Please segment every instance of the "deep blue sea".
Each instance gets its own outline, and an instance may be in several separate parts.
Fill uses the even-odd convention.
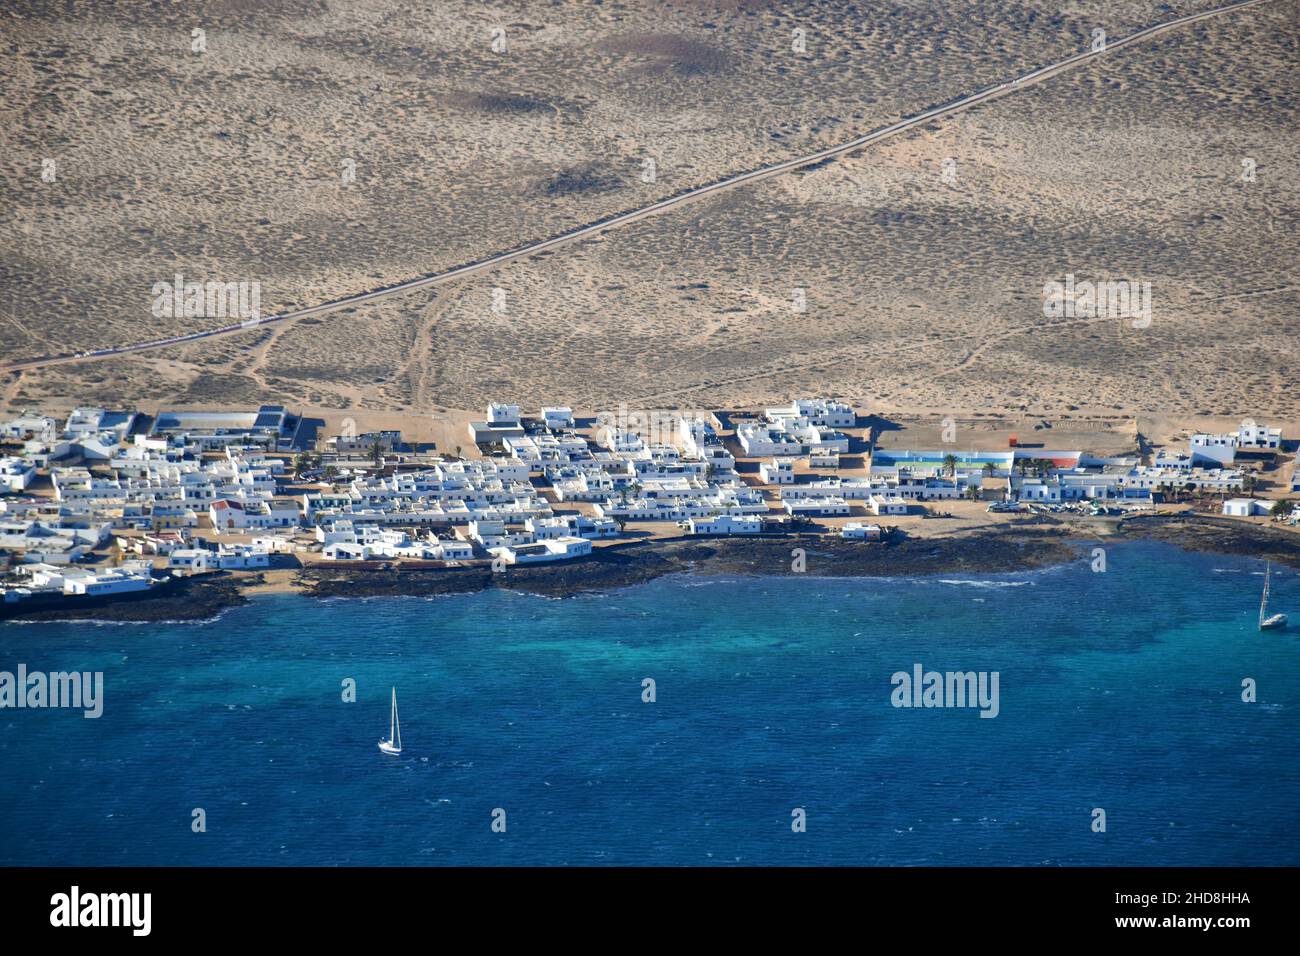
[[[1059,865],[1300,864],[1300,576],[1275,567],[1273,609],[1291,611],[1292,629],[1262,634],[1255,627],[1263,566],[1254,560],[1187,553],[1157,543],[1109,545],[1105,574],[1080,563],[1028,574],[877,579],[673,577],[606,594],[555,600],[503,591],[426,599],[316,600],[270,595],[201,625],[0,625],[0,669],[104,671],[104,716],[93,721],[71,710],[0,710],[0,865],[213,864]],[[890,675],[919,663],[927,670],[998,671],[1000,715],[988,720],[969,708],[894,708]],[[396,759],[378,753],[396,685],[406,752]],[[1257,682],[1257,702],[1242,702],[1243,678]],[[206,833],[191,832],[193,809],[206,811]],[[342,702],[344,679],[356,680],[358,701]],[[806,833],[792,831],[792,809],[806,811]],[[641,701],[645,677],[656,681],[656,702]],[[493,809],[505,810],[506,832],[491,831]],[[1093,808],[1105,809],[1106,832],[1093,832]]]

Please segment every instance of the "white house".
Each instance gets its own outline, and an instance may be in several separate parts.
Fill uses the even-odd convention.
[[[435,549],[439,559],[446,561],[453,561],[468,560],[473,558],[473,547],[470,543],[454,539],[438,538]]]
[[[26,439],[29,435],[40,441],[53,441],[58,431],[58,423],[54,418],[47,416],[24,414],[5,423],[0,423],[0,437],[22,440]]]
[[[322,552],[325,559],[330,560],[358,560],[362,561],[369,560],[371,556],[371,552],[368,546],[359,544],[339,541],[326,545]]]
[[[470,422],[467,427],[471,437],[476,443],[498,441],[508,437],[518,437],[524,435],[518,404],[494,403],[488,405],[486,422]]]
[[[800,439],[787,431],[783,424],[746,423],[738,427],[735,432],[736,438],[747,456],[753,457],[798,455],[803,452],[804,445]]]
[[[569,524],[562,518],[557,516],[549,517],[532,517],[525,519],[524,526],[533,536],[534,540],[547,540],[570,536]]]
[[[1232,464],[1238,452],[1255,453],[1280,451],[1282,444],[1282,428],[1259,425],[1252,420],[1244,420],[1236,431],[1217,434],[1200,433],[1192,435],[1189,444],[1193,464],[1226,466]]]
[[[488,410],[488,423],[494,427],[517,427],[520,423],[520,409],[517,404],[497,403],[489,403]]]
[[[296,502],[291,500],[223,499],[214,500],[209,506],[209,516],[217,532],[252,528],[291,527],[298,524],[300,515]]]
[[[1244,517],[1267,515],[1271,513],[1274,502],[1262,499],[1234,498],[1223,501],[1222,512],[1225,515]]]
[[[557,407],[541,407],[541,414],[545,427],[552,430],[574,429],[575,421],[572,408],[565,406]]]
[[[614,452],[639,452],[645,450],[645,444],[639,433],[610,424],[602,427],[598,434],[597,440],[600,445]]]
[[[786,457],[778,457],[762,462],[759,469],[760,478],[766,484],[792,484],[795,479],[793,467],[794,459]]]
[[[841,536],[846,539],[879,540],[882,535],[882,529],[877,525],[853,521],[845,524],[841,531]]]
[[[704,448],[700,457],[708,473],[714,476],[724,476],[734,473],[736,460],[722,445],[711,445]]]
[[[269,551],[246,545],[221,545],[217,557],[217,566],[222,569],[244,569],[269,567]]]
[[[569,559],[590,554],[592,549],[592,541],[574,537],[563,537],[556,539],[511,546],[505,545],[489,549],[490,553],[505,560],[507,564],[520,564]]]
[[[36,469],[23,459],[12,457],[0,458],[0,493],[15,493],[23,491],[28,487],[35,476]]]
[[[251,538],[252,547],[271,553],[293,553],[298,549],[292,541],[287,538],[275,535],[257,536]]]
[[[168,556],[168,567],[175,570],[194,571],[209,570],[216,566],[217,555],[213,552],[205,549],[175,549]]]
[[[881,495],[877,494],[870,496],[867,500],[867,506],[873,515],[906,515],[910,510],[912,503],[907,500],[895,495]]]
[[[147,565],[142,566],[100,569],[92,572],[81,569],[66,572],[64,579],[64,593],[69,594],[91,595],[112,594],[146,590],[150,585],[150,578]]]
[[[852,407],[842,402],[818,399],[801,399],[795,401],[789,406],[766,409],[766,415],[770,421],[778,421],[784,419],[806,419],[813,424],[835,428],[840,427],[853,427],[856,422],[856,415]]]
[[[783,507],[792,516],[800,515],[807,516],[844,516],[850,514],[850,506],[844,498],[837,496],[823,496],[783,500]]]
[[[1271,427],[1259,425],[1250,419],[1243,421],[1237,432],[1238,442],[1238,447],[1245,451],[1275,451],[1280,450],[1282,442],[1282,432],[1280,427]]]
[[[1238,437],[1235,433],[1219,434],[1209,434],[1197,433],[1190,438],[1189,445],[1193,465],[1207,465],[1223,467],[1231,465],[1235,458],[1238,441]]]
[[[65,424],[64,435],[71,439],[81,439],[109,433],[110,441],[115,443],[125,437],[129,432],[137,417],[135,412],[118,412],[108,411],[102,408],[78,407],[71,412]]]
[[[687,520],[688,532],[693,535],[710,535],[755,534],[763,531],[763,520],[757,515],[719,515],[700,518],[691,518]]]
[[[218,530],[229,530],[244,529],[249,527],[249,519],[243,502],[224,499],[213,501],[209,507],[209,516],[214,528]]]
[[[619,533],[618,525],[614,520],[602,517],[595,517],[582,514],[571,514],[562,516],[568,526],[570,535],[591,539],[618,537]]]
[[[982,478],[972,475],[947,478],[933,476],[923,477],[900,472],[894,491],[897,496],[920,500],[941,499],[957,499],[965,496],[968,487],[972,484],[978,485]]]

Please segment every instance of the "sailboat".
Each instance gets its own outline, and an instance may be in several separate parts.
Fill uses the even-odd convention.
[[[1285,627],[1288,619],[1285,613],[1276,613],[1271,616],[1267,615],[1267,603],[1270,591],[1271,567],[1271,561],[1266,566],[1266,574],[1259,613],[1259,630],[1274,629]]]
[[[386,754],[395,756],[401,753],[400,723],[398,716],[395,691],[395,686],[392,691],[390,731],[390,737],[386,740],[380,740],[378,744],[380,751]]]

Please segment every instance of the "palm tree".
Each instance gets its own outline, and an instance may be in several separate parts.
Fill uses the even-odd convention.
[[[1245,476],[1242,483],[1242,487],[1244,492],[1249,495],[1253,494],[1258,484],[1258,479],[1255,474],[1251,473]]]
[[[1292,506],[1291,502],[1285,499],[1278,499],[1272,507],[1271,514],[1275,517],[1280,518],[1286,516],[1292,510]]]
[[[307,452],[300,452],[295,457],[293,461],[293,472],[295,478],[300,478],[302,473],[308,469],[310,465],[310,457]]]
[[[377,469],[381,466],[383,458],[383,447],[378,435],[372,439],[368,449],[370,459]]]
[[[996,465],[991,460],[983,466],[984,475],[988,477],[995,477],[997,470]]]
[[[943,459],[943,472],[950,477],[954,476],[958,461],[957,457],[951,453],[946,453]]]

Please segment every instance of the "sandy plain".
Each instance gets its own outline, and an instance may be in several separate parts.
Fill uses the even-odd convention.
[[[43,369],[0,381],[0,409],[84,402],[224,405],[270,401],[351,412],[437,414],[498,399],[592,407],[754,407],[802,394],[831,394],[884,411],[930,409],[959,415],[1300,417],[1296,385],[1297,137],[1300,103],[1297,0],[1283,0],[1181,30],[845,159],[723,195],[455,286],[313,320],[141,356]],[[2,13],[0,357],[16,359],[153,338],[221,320],[157,320],[149,312],[151,284],[174,275],[260,281],[264,312],[277,312],[424,275],[743,170],[816,149],[1086,47],[1096,26],[1115,36],[1208,4],[1150,2],[801,4],[315,3],[299,0],[85,9],[28,0]],[[1142,330],[1121,319],[1054,321],[1042,316],[1042,283],[1066,275],[1151,281],[1154,323]],[[57,160],[57,182],[41,182],[42,158]],[[205,29],[206,53],[190,52],[193,28]],[[493,287],[506,290],[505,314],[491,310]],[[790,49],[794,29],[806,30],[807,53]],[[492,28],[505,28],[506,51],[491,50]],[[794,289],[805,289],[807,312],[792,309]],[[341,165],[351,159],[357,180],[344,186]]]

